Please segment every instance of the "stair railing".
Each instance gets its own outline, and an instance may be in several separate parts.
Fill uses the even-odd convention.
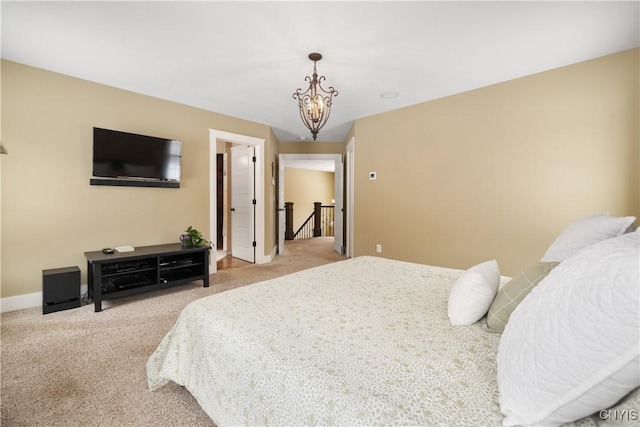
[[[334,237],[334,226],[335,210],[333,205],[329,206],[322,206],[322,202],[314,202],[314,210],[307,218],[295,233],[293,231],[293,202],[285,202],[286,219],[285,240],[290,240],[317,237]]]

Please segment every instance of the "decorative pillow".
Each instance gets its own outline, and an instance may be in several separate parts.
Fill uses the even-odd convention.
[[[483,317],[487,312],[497,292],[500,281],[500,274],[498,265],[496,260],[491,260],[471,267],[460,276],[454,285],[450,293],[448,303],[448,315],[452,325],[471,325]]]
[[[505,414],[503,426],[526,425],[557,425],[578,419],[610,407],[640,385],[640,303],[640,233],[629,233],[594,244],[563,262],[551,271],[514,310],[500,340],[497,358],[497,376],[501,411]]]
[[[540,260],[544,262],[561,262],[582,249],[590,245],[625,233],[629,226],[635,222],[635,216],[619,217],[612,217],[607,213],[585,216],[575,221],[562,231],[554,241]]]
[[[487,318],[487,324],[491,332],[502,333],[513,311],[516,307],[531,291],[541,280],[547,276],[552,269],[556,267],[559,263],[555,262],[537,262],[525,268],[499,290],[488,311]]]

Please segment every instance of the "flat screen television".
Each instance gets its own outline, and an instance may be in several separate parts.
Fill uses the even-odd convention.
[[[136,134],[94,127],[93,132],[93,177],[117,180],[179,183],[181,175],[181,157],[182,145],[181,141]],[[125,184],[111,183],[110,185],[127,185]]]

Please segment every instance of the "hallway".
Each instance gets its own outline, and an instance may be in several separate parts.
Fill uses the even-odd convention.
[[[302,258],[306,256],[317,259],[320,258],[335,261],[347,258],[334,251],[333,247],[334,241],[334,237],[317,237],[315,238],[291,240],[285,241],[285,249],[284,254],[275,256],[273,263],[283,261],[288,263],[297,262],[303,262]],[[217,261],[217,269],[221,270],[252,265],[249,262],[233,257],[230,254],[225,257]]]

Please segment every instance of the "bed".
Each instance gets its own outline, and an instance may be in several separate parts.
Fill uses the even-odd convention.
[[[203,298],[188,305],[148,363],[149,383],[153,390],[170,380],[185,386],[194,396],[208,415],[219,425],[331,425],[423,424],[426,419],[439,419],[443,424],[499,425],[502,418],[497,397],[495,357],[499,336],[486,332],[481,324],[468,328],[452,327],[447,316],[447,296],[460,271],[372,257],[359,257],[319,267]]]
[[[185,387],[217,425],[419,425],[500,426],[506,417],[501,410],[497,377],[497,355],[502,334],[490,332],[485,318],[467,326],[453,326],[448,315],[448,302],[452,289],[466,271],[366,256],[362,256],[314,268],[202,298],[188,305],[147,362],[148,388],[155,390],[172,381]],[[603,416],[578,419],[576,425],[595,425],[605,420]],[[499,280],[501,288],[510,278],[501,276]],[[638,401],[636,392],[632,405]]]

